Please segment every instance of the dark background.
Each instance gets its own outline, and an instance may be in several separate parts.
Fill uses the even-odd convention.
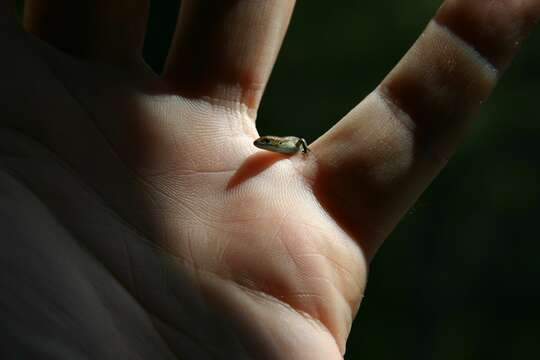
[[[453,159],[404,219],[382,248],[373,262],[366,295],[348,342],[347,359],[520,359],[540,358],[540,272],[538,227],[540,211],[540,158],[536,152],[540,137],[538,107],[540,92],[540,27],[525,44],[522,50],[473,125],[470,133]],[[414,42],[440,4],[439,0],[400,1],[339,0],[330,5],[329,1],[299,1],[287,36],[259,113],[258,126],[262,134],[300,134],[310,142],[326,131],[372,90]],[[151,66],[160,71],[174,29],[179,1],[155,0],[152,5],[145,55]]]

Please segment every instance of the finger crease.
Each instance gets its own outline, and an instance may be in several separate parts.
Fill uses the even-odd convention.
[[[472,59],[478,62],[487,72],[492,74],[497,77],[498,74],[498,69],[493,63],[489,61],[487,57],[483,55],[480,51],[467,41],[458,35],[447,26],[438,22],[435,18],[432,21],[433,26],[437,27],[443,31],[460,47],[466,50]]]

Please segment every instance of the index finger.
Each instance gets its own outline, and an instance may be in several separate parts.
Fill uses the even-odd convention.
[[[379,87],[312,146],[318,160],[318,172],[314,184],[317,195],[330,214],[361,242],[368,256],[372,255],[402,216],[446,163],[458,144],[474,113],[487,98],[503,70],[508,66],[520,43],[540,15],[540,1],[536,0],[447,0],[417,41],[401,61],[382,82]]]

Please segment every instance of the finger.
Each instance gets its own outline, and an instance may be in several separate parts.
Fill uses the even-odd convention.
[[[213,1],[205,0],[187,0],[182,3],[179,22],[165,70],[165,77],[172,85],[175,92],[188,97],[208,97],[225,101],[239,102],[246,105],[251,109],[256,109],[278,52],[288,25],[294,4],[294,0],[271,0],[265,1],[243,0]]]
[[[144,38],[149,4],[149,0],[119,0],[115,1],[101,0],[84,0],[80,1],[60,0],[49,1],[37,0],[26,0],[24,22],[26,29],[57,48],[77,57],[93,60],[100,60],[117,63],[124,63],[140,59],[141,50]]]
[[[445,164],[457,145],[469,122],[470,117],[487,98],[501,72],[509,63],[519,44],[540,15],[540,1],[486,0],[452,0],[446,2],[412,48],[375,91],[312,146],[320,164],[316,184],[316,192],[323,203],[345,227],[359,238],[368,254],[372,255],[405,212]]]

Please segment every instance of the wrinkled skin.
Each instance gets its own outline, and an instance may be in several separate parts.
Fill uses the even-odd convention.
[[[148,6],[148,1],[27,1],[23,24],[16,22],[11,1],[0,0],[1,79],[0,136],[0,231],[4,250],[0,256],[0,329],[4,358],[225,359],[340,359],[365,287],[368,262],[398,221],[450,157],[474,113],[485,99],[540,13],[540,0],[447,0],[418,41],[376,90],[311,146],[309,155],[286,156],[257,150],[251,143],[259,136],[255,126],[256,110],[295,4],[290,0],[208,2],[204,0],[184,0],[178,26],[164,73],[156,76],[143,62],[141,52]]]

